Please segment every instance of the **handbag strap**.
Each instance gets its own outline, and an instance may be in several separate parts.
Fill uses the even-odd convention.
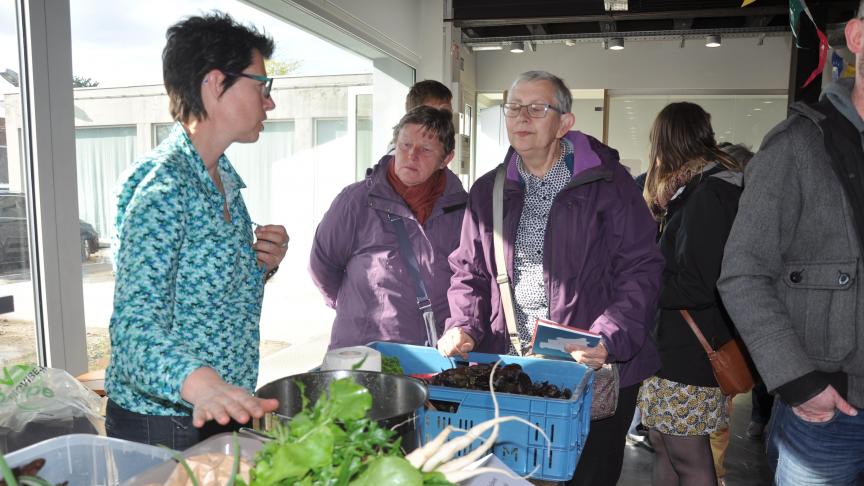
[[[684,309],[680,309],[679,311],[682,316],[696,336],[706,353],[710,355],[715,352],[711,347],[698,327],[688,310]]]
[[[398,216],[388,213],[388,219],[394,226],[397,236],[399,246],[400,254],[407,264],[408,272],[411,276],[414,283],[417,300],[417,304],[425,323],[427,338],[429,346],[436,346],[438,339],[436,323],[432,309],[431,301],[421,275],[418,261],[412,247],[402,218]]]
[[[497,271],[496,278],[499,288],[504,315],[510,341],[519,356],[523,356],[522,345],[516,325],[510,281],[507,271],[503,239],[503,206],[504,184],[507,166],[503,164],[497,168],[493,191],[493,241],[494,255]]]

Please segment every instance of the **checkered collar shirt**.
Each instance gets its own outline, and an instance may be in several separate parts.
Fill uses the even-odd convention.
[[[524,165],[520,156],[517,160],[517,168],[524,185],[524,205],[521,213],[514,246],[513,267],[514,276],[513,287],[514,301],[517,329],[524,349],[530,343],[536,318],[549,318],[549,304],[545,285],[543,259],[545,234],[549,215],[555,197],[570,181],[572,173],[565,160],[567,155],[573,152],[571,145],[562,139],[560,145],[561,156],[544,176],[538,177],[530,173]],[[516,354],[511,344],[509,354]]]

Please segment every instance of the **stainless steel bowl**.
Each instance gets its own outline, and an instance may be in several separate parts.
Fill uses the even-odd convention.
[[[297,383],[303,383],[306,396],[312,404],[327,391],[330,382],[343,378],[350,377],[360,385],[368,389],[372,397],[372,407],[368,416],[384,427],[395,429],[402,438],[402,448],[407,452],[420,446],[420,435],[417,430],[417,411],[426,402],[428,392],[424,383],[412,378],[368,371],[331,370],[305,373],[278,379],[259,388],[255,395],[261,398],[276,398],[280,405],[275,414],[285,418],[292,417],[302,410],[302,397]],[[266,419],[263,428],[268,430],[269,424]]]

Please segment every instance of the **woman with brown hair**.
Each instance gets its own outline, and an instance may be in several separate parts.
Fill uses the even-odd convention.
[[[654,485],[715,485],[717,481],[708,436],[728,423],[726,400],[715,379],[707,355],[680,312],[687,310],[711,346],[716,349],[733,337],[734,327],[726,314],[715,286],[720,273],[724,246],[736,214],[741,188],[742,176],[741,165],[717,147],[709,116],[699,105],[686,102],[668,104],[657,116],[651,131],[650,163],[643,196],[660,224],[659,247],[666,260],[655,331],[655,336],[662,362],[661,369],[643,383],[639,397],[639,405],[652,443],[656,450],[653,478]]]

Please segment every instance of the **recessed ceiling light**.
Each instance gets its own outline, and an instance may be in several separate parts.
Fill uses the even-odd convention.
[[[513,43],[510,49],[511,54],[512,53],[523,53],[525,49],[525,45],[524,42],[518,41],[514,43]]]
[[[766,104],[771,104],[774,102],[769,100],[764,100],[763,103]]]
[[[615,38],[610,38],[608,44],[608,48],[611,50],[620,50],[624,49],[624,39],[620,37],[613,37]]]
[[[763,109],[757,107],[757,108],[752,109],[755,111],[760,111]]]
[[[502,50],[502,46],[498,45],[478,45],[476,46],[472,46],[472,51],[491,51]]]
[[[706,38],[706,47],[710,47],[712,48],[721,46],[721,39],[720,35],[708,35]]]

